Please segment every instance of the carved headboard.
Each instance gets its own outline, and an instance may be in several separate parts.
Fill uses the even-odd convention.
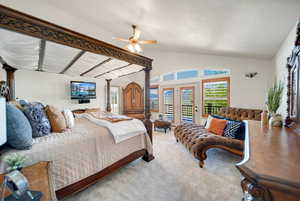
[[[252,109],[237,108],[231,107],[223,107],[225,108],[221,108],[218,114],[220,116],[235,120],[255,120],[260,121],[261,119],[261,113],[263,112],[262,110]]]

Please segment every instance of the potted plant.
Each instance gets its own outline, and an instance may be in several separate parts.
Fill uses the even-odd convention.
[[[283,84],[280,80],[279,82],[275,82],[273,86],[268,90],[267,99],[267,105],[268,111],[270,114],[269,125],[272,126],[282,126],[282,119],[281,115],[276,113],[281,103],[282,96],[283,92]]]
[[[4,159],[4,160],[8,167],[7,170],[9,172],[16,170],[17,170],[21,171],[24,166],[25,161],[27,158],[26,156],[15,153],[14,153],[12,154],[11,154]]]

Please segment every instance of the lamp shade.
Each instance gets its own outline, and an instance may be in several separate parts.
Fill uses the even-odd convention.
[[[0,98],[0,145],[4,145],[2,144],[6,143],[7,139],[6,121],[6,103],[5,98],[1,97]]]

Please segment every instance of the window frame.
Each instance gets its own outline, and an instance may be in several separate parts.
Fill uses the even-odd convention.
[[[175,93],[174,95],[175,89],[173,88],[163,88],[162,93],[162,104],[163,108],[162,112],[164,116],[165,113],[164,112],[165,107],[164,109],[165,105],[164,96],[164,91],[170,90],[173,91],[173,105],[172,103],[173,107],[173,118],[172,123],[176,122],[175,121],[175,110],[174,105],[175,107],[174,103],[175,105]]]
[[[158,109],[156,110],[151,109],[151,105],[150,108],[150,112],[159,112],[159,105],[160,101],[159,100],[160,100],[160,96],[159,85],[152,85],[150,86],[150,90],[153,89],[157,89],[158,93],[157,95],[158,95]],[[150,100],[151,102],[151,97]]]
[[[180,87],[180,94],[179,92],[180,96],[180,122],[182,122],[182,90],[189,89],[193,90],[192,91],[192,95],[193,99],[192,102],[193,104],[192,109],[193,117],[193,121],[192,123],[196,122],[195,121],[195,87],[193,86],[188,86],[186,87]]]
[[[227,90],[228,88],[227,99],[228,103],[228,107],[230,107],[230,77],[222,77],[220,78],[203,79],[202,82],[202,117],[208,117],[209,114],[205,114],[204,111],[205,113],[204,103],[205,99],[204,94],[204,84],[206,83],[213,82],[217,82],[226,81],[228,83]]]

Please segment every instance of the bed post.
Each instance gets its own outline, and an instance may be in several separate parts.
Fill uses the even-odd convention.
[[[7,98],[8,101],[12,101],[15,100],[15,72],[17,69],[12,67],[5,63],[3,64],[3,68],[6,72],[7,86],[8,84],[9,90],[10,92],[8,97]]]
[[[111,112],[111,108],[110,97],[110,83],[112,79],[106,79],[107,85],[107,94],[106,92],[107,96],[107,101],[106,110],[107,112]]]
[[[152,122],[150,119],[151,115],[150,110],[150,74],[151,68],[146,68],[144,69],[145,75],[145,106],[144,111],[145,115],[144,124],[147,130],[147,132],[152,143]],[[143,158],[144,160],[148,162],[154,159],[154,156],[147,153],[146,154]]]

